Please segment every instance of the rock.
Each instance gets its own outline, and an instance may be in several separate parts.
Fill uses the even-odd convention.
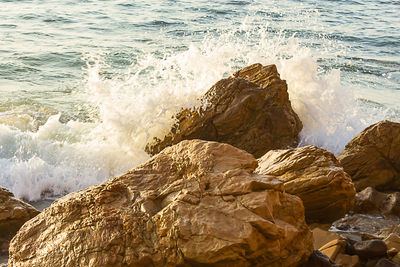
[[[397,264],[400,264],[400,252],[396,254],[392,259],[393,262]]]
[[[324,254],[318,250],[314,250],[310,257],[309,258],[308,262],[301,266],[302,267],[341,267],[341,266],[336,264],[332,261]]]
[[[400,216],[400,193],[398,192],[388,194],[382,193],[378,191],[371,187],[367,187],[362,191],[357,193],[355,198],[355,202],[354,211],[358,213],[369,214],[394,215]]]
[[[374,239],[370,240],[367,240],[358,242],[353,245],[354,249],[356,255],[363,259],[375,258],[384,257],[386,256],[387,247],[385,243],[382,240],[378,239]]]
[[[337,239],[332,241],[331,241],[326,244],[318,249],[320,251],[324,254],[329,257],[329,259],[335,262],[336,256],[340,253],[344,252],[347,243],[345,240]]]
[[[165,137],[161,140],[156,138],[146,145],[146,151],[153,155],[158,153],[166,147],[177,143],[183,140],[200,139],[227,143],[247,151],[257,157],[261,156],[271,149],[284,148],[298,145],[298,134],[302,128],[302,124],[297,115],[292,108],[288,97],[286,81],[281,80],[275,65],[262,66],[261,64],[254,64],[237,72],[231,77],[219,81],[203,96],[201,108],[197,110],[184,109],[176,115],[176,123]]]
[[[335,263],[340,265],[344,267],[357,267],[361,266],[361,263],[359,258],[357,255],[353,255],[353,256],[341,253],[340,253],[336,256],[335,261]]]
[[[344,151],[337,158],[343,166],[345,171],[351,176],[358,192],[368,187],[372,187],[382,191],[387,189],[392,190],[400,190],[400,123],[386,121],[382,121],[370,126],[363,131],[347,144]]]
[[[32,218],[40,213],[29,204],[25,203],[20,200],[16,199],[12,193],[6,189],[0,187],[0,248],[5,250],[8,246],[8,243],[15,234],[24,223]]]
[[[329,242],[337,239],[341,239],[340,235],[339,235],[336,233],[331,232],[318,228],[314,228],[313,230],[312,228],[313,237],[314,249],[317,249]]]
[[[307,260],[312,251],[312,234],[305,222],[303,205],[298,197],[284,193],[283,184],[276,178],[253,173],[258,163],[251,154],[226,144],[196,140],[182,142],[166,149],[145,163],[121,176],[109,180],[99,185],[60,198],[36,217],[24,225],[11,242],[9,266],[169,266],[297,266]]]
[[[363,240],[368,239],[372,239],[377,238],[382,239],[389,235],[391,232],[396,231],[396,226],[400,223],[400,219],[395,217],[385,218],[380,216],[376,216],[361,214],[356,214],[352,215],[345,216],[345,217],[334,222],[332,225],[336,232],[342,235],[342,233],[349,233],[360,236]]]
[[[389,250],[393,248],[397,250],[398,253],[400,250],[400,236],[394,233],[391,233],[383,240],[387,246]]]
[[[259,166],[256,171],[261,174],[271,175],[279,177],[284,182],[285,190],[287,193],[299,196],[302,200],[305,207],[307,223],[318,222],[322,223],[331,222],[342,217],[353,207],[355,194],[355,190],[350,177],[343,169],[333,154],[323,149],[312,146],[305,146],[305,147],[283,150],[274,150],[269,152],[259,159]]]
[[[387,259],[383,258],[379,260],[375,266],[376,267],[400,267],[400,265],[397,264]]]

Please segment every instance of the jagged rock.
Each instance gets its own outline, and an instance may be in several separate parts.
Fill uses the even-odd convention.
[[[226,144],[191,139],[169,147],[145,163],[121,176],[109,180],[99,185],[66,196],[55,201],[52,205],[22,227],[11,243],[9,266],[169,266],[297,266],[307,260],[312,251],[312,235],[305,222],[303,205],[298,197],[284,193],[283,183],[276,178],[252,173],[258,164],[253,155]]]
[[[299,196],[302,200],[305,207],[307,222],[332,222],[337,219],[342,217],[353,207],[355,194],[355,190],[350,177],[343,169],[333,154],[323,149],[312,146],[304,146],[306,147],[284,150],[274,150],[269,152],[259,159],[259,166],[256,171],[261,174],[271,175],[279,177],[284,183],[285,189],[287,193]]]
[[[355,202],[354,211],[358,213],[370,214],[393,215],[400,216],[400,193],[396,192],[388,194],[382,193],[378,191],[371,187],[368,187],[362,191],[357,193],[355,198]]]
[[[166,147],[177,143],[183,140],[200,139],[227,143],[244,150],[259,158],[271,149],[284,148],[297,145],[298,135],[302,128],[302,124],[297,115],[292,108],[288,97],[286,81],[281,80],[275,65],[262,66],[261,64],[254,64],[237,72],[231,77],[219,81],[203,96],[201,108],[197,110],[184,109],[176,115],[176,123],[168,134],[162,140],[156,139],[146,145],[146,151],[150,154],[156,154]]]
[[[345,170],[352,178],[357,191],[361,191],[367,187],[372,187],[383,191],[387,189],[392,190],[400,190],[400,123],[386,121],[382,121],[370,126],[363,131],[347,144],[345,149],[338,157]]]
[[[25,203],[20,200],[16,199],[12,193],[6,189],[0,187],[0,250],[7,249],[8,243],[15,234],[24,223],[32,218],[40,213],[29,204]]]

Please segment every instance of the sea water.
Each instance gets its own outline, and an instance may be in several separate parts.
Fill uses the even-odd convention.
[[[317,145],[339,155],[346,143],[367,126],[383,119],[400,121],[400,1],[396,0],[293,0],[213,1],[189,0],[185,1],[69,0],[0,0],[0,186],[10,189],[18,197],[31,201],[57,197],[101,182],[135,167],[150,157],[143,151],[147,142],[166,133],[173,122],[172,115],[182,108],[199,106],[198,99],[217,81],[248,65],[255,63],[276,64],[282,78],[287,81],[291,104],[304,124],[300,145]]]

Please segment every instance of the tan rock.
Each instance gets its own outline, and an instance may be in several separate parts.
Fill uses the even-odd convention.
[[[285,190],[287,193],[299,196],[302,200],[306,211],[306,218],[308,223],[317,222],[323,223],[332,222],[337,219],[343,217],[353,206],[354,202],[355,190],[350,177],[343,169],[332,153],[314,146],[306,146],[300,148],[270,151],[259,159],[259,166],[256,171],[261,174],[271,175],[279,177],[284,182]]]
[[[7,247],[9,241],[15,234],[24,223],[29,220],[35,216],[40,213],[35,208],[28,204],[22,201],[15,198],[13,194],[6,189],[0,187],[0,246],[3,250],[5,245]]]
[[[335,262],[336,257],[339,253],[344,252],[345,247],[347,242],[344,240],[340,239],[336,239],[329,242],[318,249],[320,251],[324,254],[329,257],[329,259]]]
[[[335,240],[342,239],[341,236],[336,233],[330,232],[326,230],[324,230],[320,228],[314,228],[313,230],[312,228],[313,237],[314,249],[317,249],[321,247],[331,241]]]
[[[86,266],[226,266],[296,266],[307,260],[312,251],[312,234],[305,223],[303,206],[299,198],[283,192],[283,184],[276,178],[252,173],[258,164],[252,155],[226,144],[196,140],[182,142],[166,149],[145,163],[121,176],[82,191],[70,194],[56,201],[39,215],[22,227],[10,245],[10,267],[17,266]]]
[[[347,144],[345,149],[338,157],[345,170],[352,178],[358,192],[370,186],[379,190],[400,190],[400,123],[386,121],[382,121],[370,126],[363,131]]]
[[[237,72],[230,78],[221,80],[214,85],[205,95],[202,100],[202,108],[195,110],[184,109],[176,117],[176,123],[168,134],[161,140],[155,139],[146,146],[146,151],[152,155],[156,154],[166,147],[177,143],[183,140],[200,139],[227,143],[247,151],[257,157],[264,155],[268,150],[298,145],[298,134],[302,128],[302,124],[297,115],[292,108],[288,97],[286,81],[281,80],[275,65],[262,66],[261,64],[254,64]]]
[[[353,255],[353,256],[342,253],[340,253],[336,256],[335,261],[335,263],[343,266],[344,267],[360,267],[361,265],[361,263],[359,258],[357,255]]]

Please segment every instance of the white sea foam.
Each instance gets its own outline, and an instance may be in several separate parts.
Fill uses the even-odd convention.
[[[267,24],[263,29],[251,27],[251,21],[244,24],[236,30],[206,37],[203,42],[191,45],[188,49],[182,52],[165,52],[162,57],[149,53],[139,54],[136,63],[129,68],[123,76],[107,79],[101,76],[102,69],[109,67],[98,57],[88,57],[86,90],[82,95],[97,111],[95,122],[70,121],[66,123],[60,123],[60,114],[49,116],[47,122],[39,127],[37,131],[31,127],[19,127],[19,123],[0,124],[0,185],[9,188],[19,197],[31,200],[36,200],[44,196],[60,195],[96,184],[136,166],[150,157],[144,151],[145,144],[156,136],[161,137],[167,132],[173,122],[172,115],[183,107],[191,107],[199,104],[198,100],[216,81],[232,73],[239,68],[258,62],[265,64],[276,63],[283,79],[287,80],[290,97],[293,106],[303,122],[304,128],[301,134],[301,145],[313,144],[327,149],[338,154],[347,142],[367,125],[380,119],[383,115],[374,115],[370,112],[360,112],[360,105],[350,88],[342,86],[339,71],[335,70],[322,74],[318,72],[317,56],[310,50],[301,46],[299,39],[293,36],[289,38],[282,33],[269,33]]]

